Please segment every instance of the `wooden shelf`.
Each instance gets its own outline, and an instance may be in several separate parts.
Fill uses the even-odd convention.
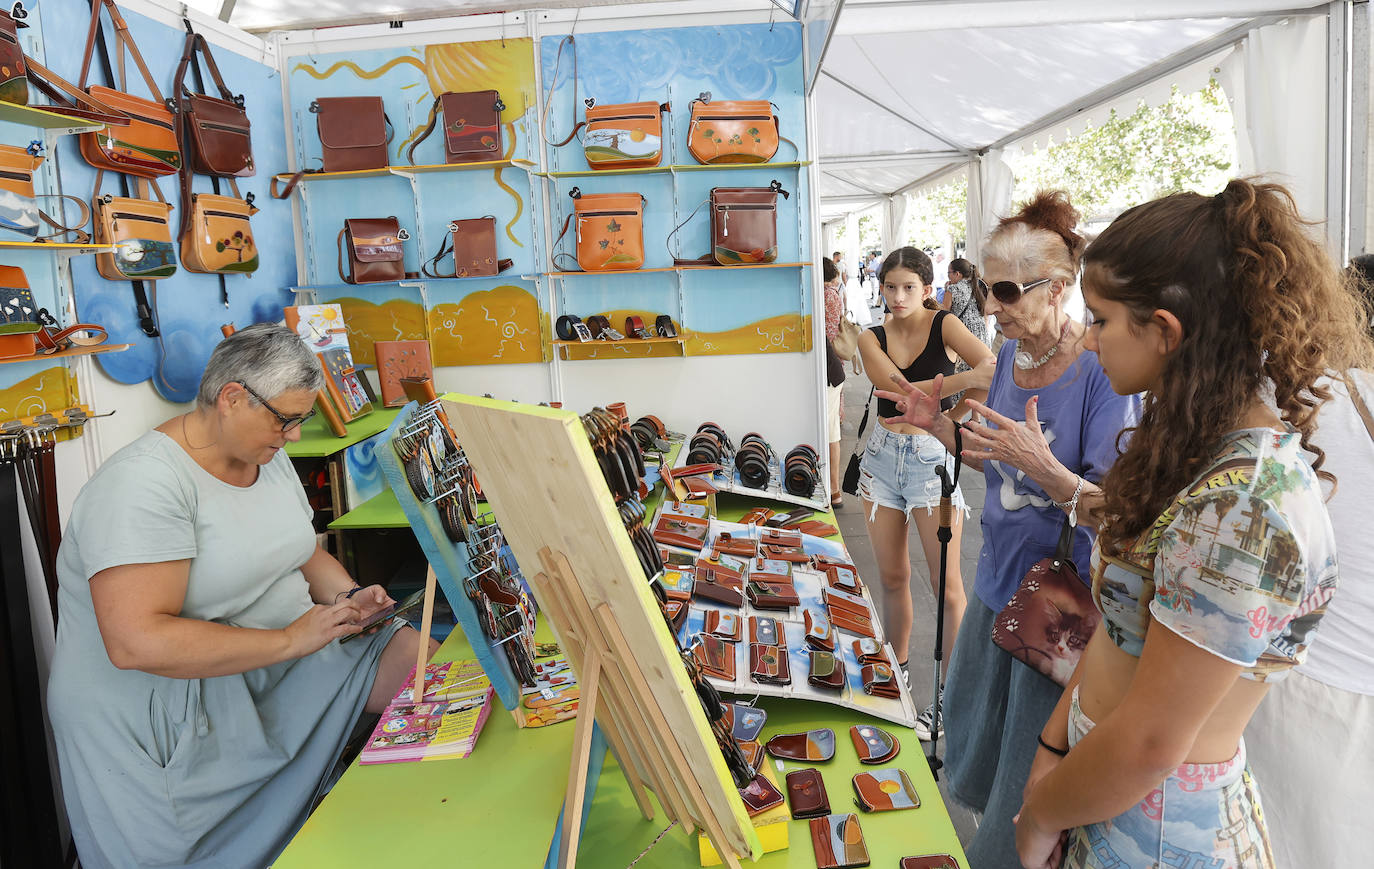
[[[300,427],[302,436],[299,441],[286,443],[286,453],[293,458],[316,458],[329,456],[385,430],[399,413],[399,408],[377,408],[371,413],[346,424],[347,435],[341,438],[334,436],[320,414]]]
[[[653,349],[646,349],[645,354],[613,355],[604,355],[606,351],[624,350],[633,351],[642,348],[669,346],[675,347],[676,353],[658,355],[685,355],[685,339],[681,337],[667,338],[655,337],[646,339],[629,338],[621,340],[566,341],[556,340],[551,343],[558,350],[564,361],[585,361],[593,359],[635,359],[650,358]],[[574,354],[579,348],[585,354]]]
[[[803,167],[810,165],[810,161],[794,161],[792,162],[776,162],[741,164],[718,164],[714,165],[696,164],[678,164],[665,166],[619,169],[561,171],[534,173],[542,177],[561,178],[643,174],[671,174],[679,172],[714,171],[761,171],[773,168],[786,169]]]
[[[50,354],[29,356],[14,358],[0,359],[0,364],[32,362],[41,362],[54,359],[109,353],[121,352],[130,348],[132,344],[101,344],[89,346],[80,346]]]
[[[368,282],[358,284],[334,283],[319,285],[310,285],[288,286],[288,290],[294,293],[311,293],[320,291],[392,286],[412,286],[418,284],[451,284],[481,281],[503,280],[512,281],[532,281],[536,276],[519,274],[512,269],[492,276],[477,276],[450,278],[434,278],[424,277],[408,278],[394,281]]]
[[[798,262],[789,262],[785,263],[769,263],[725,266],[717,265],[694,265],[673,267],[607,271],[559,271],[542,273],[544,277],[555,278],[593,276],[628,275],[652,273],[677,272],[705,270],[713,271],[782,268],[800,268],[810,266],[810,263]]]
[[[556,346],[591,347],[591,348],[617,346],[636,346],[673,343],[682,344],[685,339],[678,337],[669,338],[659,337],[644,339],[629,338],[615,341],[594,339],[589,341],[571,341],[555,340],[551,343]]]
[[[63,115],[51,110],[47,107],[30,107],[0,101],[0,121],[74,134],[95,131],[103,128],[105,124],[80,118]]]
[[[5,240],[0,240],[0,249],[15,249],[48,250],[75,254],[111,252],[115,251],[115,246],[106,244],[92,244],[33,242],[25,242]]]
[[[532,161],[521,159],[453,164],[432,164],[409,166],[394,166],[372,169],[332,172],[313,172],[302,175],[300,183],[337,179],[351,179],[390,176],[402,177],[412,174],[424,174],[440,172],[456,172],[510,167],[527,171],[535,165]],[[278,173],[275,177],[283,182],[289,181],[295,173]]]

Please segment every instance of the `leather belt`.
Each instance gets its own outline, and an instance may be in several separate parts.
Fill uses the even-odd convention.
[[[102,343],[109,337],[105,327],[94,324],[79,323],[56,332],[50,332],[46,327],[35,334],[41,353],[45,355],[55,353],[73,346],[94,346]],[[78,333],[84,333],[79,338]]]
[[[577,336],[574,325],[582,322],[576,315],[562,315],[557,318],[555,330],[559,340],[568,341],[577,340]]]
[[[677,337],[677,329],[669,315],[664,314],[656,317],[655,324],[655,332],[658,337],[670,338]]]
[[[625,322],[625,334],[629,337],[640,339],[647,339],[652,337],[646,328],[643,319],[638,316],[628,316]]]

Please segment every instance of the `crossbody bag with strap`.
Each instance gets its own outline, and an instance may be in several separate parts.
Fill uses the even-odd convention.
[[[649,168],[660,165],[663,151],[663,114],[670,111],[670,104],[645,101],[631,103],[598,105],[592,97],[581,102],[585,107],[585,120],[576,122],[578,106],[578,70],[575,37],[570,34],[560,42],[540,130],[546,127],[564,47],[570,47],[573,60],[572,84],[573,92],[572,99],[574,126],[565,138],[558,142],[546,141],[555,147],[567,146],[583,128],[587,131],[582,141],[584,154],[589,168],[595,170]]]
[[[36,141],[26,148],[0,144],[0,228],[14,232],[36,241],[59,240],[72,233],[72,242],[83,244],[89,242],[89,235],[82,230],[90,219],[91,213],[85,202],[74,196],[41,195],[35,193],[33,175],[44,159],[41,153],[42,144]],[[80,219],[73,228],[62,225],[39,208],[38,201],[40,197],[75,202],[80,210]],[[40,236],[42,224],[46,224],[56,231]]]
[[[428,126],[407,148],[407,162],[414,165],[414,151],[432,132],[442,116],[444,163],[451,164],[497,161],[502,159],[502,137],[500,114],[506,107],[495,89],[472,92],[443,92],[436,97],[431,108]]]
[[[513,267],[513,260],[498,258],[495,216],[485,216],[480,218],[460,219],[450,222],[439,252],[421,268],[424,275],[435,278],[458,278],[494,276]],[[451,252],[453,256],[454,268],[448,275],[438,271],[438,263]]]

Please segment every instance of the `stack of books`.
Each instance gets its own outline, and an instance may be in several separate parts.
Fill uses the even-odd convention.
[[[425,669],[423,696],[418,704],[414,699],[414,670],[383,714],[359,757],[359,763],[368,764],[461,758],[471,753],[491,708],[494,692],[479,663],[475,660],[428,664]]]

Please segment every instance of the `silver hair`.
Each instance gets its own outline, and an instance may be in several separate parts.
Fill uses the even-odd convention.
[[[1081,245],[1078,252],[1071,251],[1061,235],[1047,229],[1031,226],[1022,221],[1006,222],[994,230],[981,249],[985,273],[988,261],[997,261],[1023,281],[1030,281],[1048,277],[1064,281],[1066,287],[1072,287],[1077,281],[1081,257]]]
[[[324,374],[319,361],[298,335],[284,326],[264,323],[251,326],[236,332],[218,345],[212,353],[201,379],[196,400],[198,406],[208,408],[214,406],[224,386],[230,382],[242,381],[269,401],[287,390],[300,389],[314,392],[324,386]]]

